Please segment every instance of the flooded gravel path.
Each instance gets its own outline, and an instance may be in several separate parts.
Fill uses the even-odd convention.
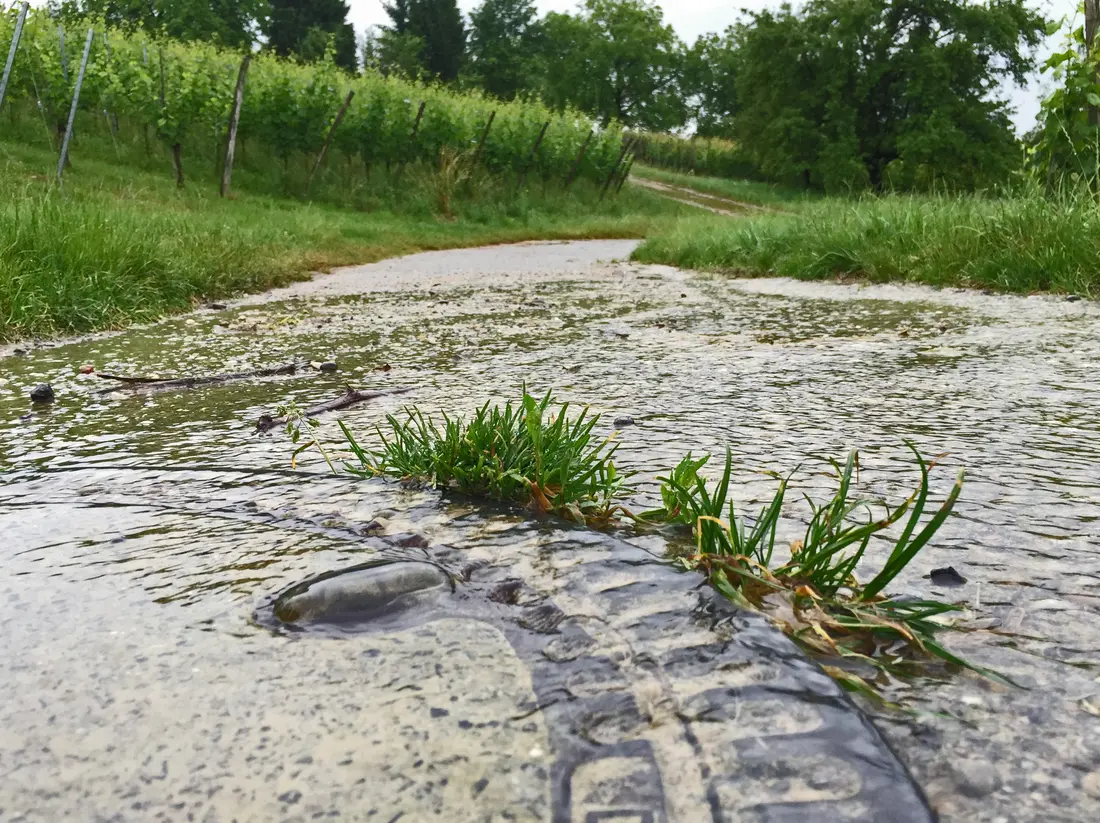
[[[1100,819],[1100,423],[1096,415],[1100,306],[1055,298],[708,277],[627,263],[631,242],[541,244],[425,254],[356,269],[122,333],[30,349],[1,359],[0,652],[6,667],[0,714],[0,820],[578,820],[892,820],[929,819],[878,735],[888,739],[944,821],[1080,821]],[[734,450],[738,502],[752,506],[773,489],[761,470],[787,471],[812,456],[862,448],[861,489],[898,500],[916,481],[906,438],[926,453],[946,452],[934,480],[941,497],[961,467],[969,476],[957,514],[893,589],[967,604],[983,631],[948,636],[952,649],[1009,675],[1028,689],[1007,689],[969,675],[893,689],[919,716],[895,716],[867,706],[878,731],[863,722],[829,682],[757,620],[728,612],[691,578],[662,565],[659,539],[618,540],[385,483],[331,477],[315,460],[291,471],[286,437],[255,435],[255,420],[289,398],[304,407],[356,389],[411,388],[340,414],[361,433],[407,403],[459,412],[516,394],[522,381],[608,415],[637,421],[621,433],[621,462],[651,478],[690,451]],[[438,563],[462,577],[459,586],[390,625],[286,633],[264,620],[274,595],[304,580],[380,557]],[[162,394],[98,393],[104,382],[76,372],[83,362],[117,373],[174,375],[241,371],[297,360],[336,361],[337,374],[312,372]],[[939,590],[923,575],[948,564],[968,578],[965,587]],[[32,412],[26,395],[39,381],[53,384],[58,402]],[[823,483],[808,463],[798,487],[809,492]],[[643,482],[637,504],[653,499],[654,485]],[[335,441],[334,417],[321,430]]]

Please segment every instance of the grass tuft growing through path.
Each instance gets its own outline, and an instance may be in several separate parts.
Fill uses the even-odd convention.
[[[669,474],[659,478],[664,507],[638,516],[641,521],[677,524],[691,531],[695,549],[680,560],[686,567],[704,570],[716,588],[737,604],[764,612],[807,651],[820,658],[838,660],[840,667],[827,667],[830,673],[850,689],[873,695],[892,678],[924,673],[931,658],[1007,683],[999,674],[970,664],[947,650],[935,636],[945,628],[936,619],[959,608],[933,600],[898,600],[883,592],[929,543],[950,514],[963,488],[961,472],[949,495],[929,517],[923,520],[928,503],[930,466],[911,445],[920,474],[920,484],[911,496],[893,508],[884,502],[852,497],[852,479],[859,457],[852,451],[843,467],[834,462],[837,490],[824,502],[809,501],[811,515],[802,539],[790,545],[789,560],[776,560],[776,538],[790,479],[781,479],[772,500],[750,521],[739,515],[729,497],[732,459],[728,451],[722,478],[713,486],[698,473],[710,459],[688,456]],[[871,542],[895,525],[902,525],[887,559],[870,581],[862,584],[854,575]]]
[[[683,566],[704,571],[718,590],[739,606],[763,612],[808,652],[831,663],[825,669],[847,688],[875,696],[895,678],[931,673],[930,663],[965,668],[1007,683],[1004,678],[953,655],[937,638],[947,627],[939,620],[958,607],[934,600],[893,599],[884,591],[931,541],[950,514],[962,490],[962,474],[945,500],[928,516],[930,464],[913,448],[920,475],[919,487],[897,506],[852,496],[857,454],[852,452],[843,466],[834,462],[837,489],[826,501],[810,501],[810,517],[802,539],[791,545],[787,560],[777,558],[776,545],[790,478],[782,479],[773,498],[752,521],[738,514],[730,497],[732,458],[727,451],[723,475],[713,484],[700,475],[710,458],[688,455],[660,481],[663,507],[636,515],[622,505],[633,492],[629,476],[614,466],[615,444],[595,434],[599,419],[584,409],[571,418],[568,404],[557,404],[549,392],[538,399],[525,391],[519,401],[483,406],[467,421],[443,413],[439,423],[415,406],[375,430],[374,445],[365,445],[341,421],[340,426],[353,456],[345,468],[356,475],[420,482],[475,497],[524,505],[537,514],[553,514],[597,528],[614,526],[646,530],[656,526],[691,533],[691,550],[675,554]],[[886,561],[868,582],[860,582],[855,575],[872,540],[900,526]],[[316,446],[335,471],[333,459],[316,437],[316,421],[310,421],[306,440],[294,455]],[[292,423],[287,429],[298,444],[303,428]]]
[[[620,511],[618,503],[629,491],[628,476],[618,471],[614,463],[616,445],[592,433],[600,418],[589,414],[587,407],[569,418],[569,404],[556,405],[550,392],[538,399],[524,391],[521,401],[480,407],[468,422],[442,413],[442,426],[416,407],[407,410],[404,419],[387,416],[388,430],[376,429],[379,446],[372,449],[363,448],[342,421],[340,426],[358,462],[348,469],[361,476],[415,480],[477,497],[528,506],[539,514],[555,514],[579,523],[597,526],[607,525]]]

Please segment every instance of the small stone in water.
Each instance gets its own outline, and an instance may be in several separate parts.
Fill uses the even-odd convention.
[[[330,362],[324,362],[320,364],[319,369],[322,373],[332,373],[337,371],[337,364],[334,362],[328,361]]]
[[[1066,302],[1077,302],[1082,299],[1079,295],[1071,294],[1066,297]]]
[[[79,367],[79,373],[85,375],[94,373],[95,369],[94,365],[90,364],[84,364]]]
[[[38,384],[30,393],[30,398],[32,402],[41,404],[52,403],[55,399],[55,392],[49,384]]]
[[[983,760],[972,759],[965,760],[954,766],[954,778],[959,791],[967,797],[978,798],[988,795],[1000,788],[1002,784],[1001,776],[993,765]]]
[[[944,586],[955,586],[964,585],[968,580],[957,572],[954,568],[949,566],[944,568],[934,569],[931,571],[929,576],[933,584]]]
[[[209,303],[207,307],[212,310],[224,310],[227,306],[223,303],[212,302],[214,303]]]
[[[1082,779],[1082,788],[1084,792],[1092,797],[1100,799],[1100,770],[1096,770],[1085,775]]]
[[[635,425],[634,419],[630,416],[620,416],[613,421],[614,428],[622,428]]]
[[[15,348],[17,349],[13,349],[13,355],[18,356],[24,356],[27,354],[26,350],[19,348]]]
[[[274,608],[275,616],[283,622],[292,623],[311,621],[336,621],[368,618],[395,606],[407,596],[452,587],[451,580],[445,572],[432,564],[402,561],[353,569],[345,573],[327,576],[276,601]]]

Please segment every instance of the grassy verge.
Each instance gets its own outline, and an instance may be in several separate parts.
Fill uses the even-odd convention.
[[[791,189],[768,183],[742,179],[731,179],[684,174],[639,164],[632,166],[632,175],[657,182],[691,189],[701,193],[730,199],[741,202],[788,210],[797,210],[804,204],[819,200],[821,196],[813,192]]]
[[[802,206],[797,216],[769,215],[742,219],[694,218],[654,233],[636,253],[636,260],[748,275],[779,275],[811,280],[855,276],[875,282],[898,281],[1024,293],[1047,291],[1100,295],[1100,207],[1086,195],[1049,198],[1035,192],[1025,192],[1012,197],[997,198],[932,196],[922,197],[889,196],[855,201],[830,199]]]
[[[186,189],[177,190],[168,165],[155,172],[107,160],[89,137],[85,151],[75,155],[62,192],[51,181],[56,158],[46,147],[0,141],[0,340],[81,332],[145,321],[191,308],[197,300],[267,289],[333,266],[366,262],[417,251],[529,240],[643,237],[656,219],[666,218],[680,209],[649,193],[624,189],[622,195],[600,203],[596,186],[580,182],[567,191],[536,181],[517,196],[514,182],[463,171],[414,168],[382,180],[371,200],[354,209],[341,205],[322,191],[314,203],[254,191],[245,172],[234,200],[219,199],[211,172],[190,180]]]
[[[521,401],[481,408],[468,422],[443,414],[441,427],[419,408],[408,408],[402,420],[391,416],[366,446],[341,422],[351,459],[345,469],[359,476],[411,480],[477,497],[524,505],[537,514],[553,514],[594,527],[613,526],[667,530],[683,566],[704,571],[720,592],[742,607],[762,611],[808,652],[829,662],[825,669],[846,687],[874,696],[895,677],[935,674],[929,664],[967,668],[1002,682],[998,674],[973,666],[950,652],[936,637],[946,628],[940,620],[958,607],[937,601],[893,599],[883,592],[928,544],[949,516],[962,490],[962,475],[946,499],[927,517],[930,466],[914,450],[921,484],[908,499],[894,506],[853,496],[854,451],[843,466],[833,463],[838,487],[828,501],[812,502],[805,537],[781,553],[776,551],[776,537],[785,507],[789,478],[781,481],[772,501],[751,522],[738,515],[730,498],[731,457],[727,454],[723,476],[714,484],[700,474],[709,459],[688,456],[661,481],[662,508],[634,515],[622,505],[634,491],[614,464],[615,446],[593,434],[599,420],[583,411],[570,420],[567,405],[558,405],[549,393],[539,399],[524,392]],[[317,423],[290,409],[287,430],[296,446],[295,456],[315,447],[335,472],[336,460],[316,437]],[[885,537],[893,527],[899,528],[886,561],[867,583],[855,578],[873,538]]]

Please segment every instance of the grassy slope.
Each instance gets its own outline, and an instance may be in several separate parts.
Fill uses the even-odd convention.
[[[52,185],[51,172],[57,160],[47,147],[24,142],[0,142],[0,340],[115,327],[189,309],[198,300],[269,288],[332,266],[367,262],[415,251],[539,239],[643,237],[653,221],[675,213],[678,208],[649,193],[628,190],[600,205],[594,186],[579,183],[567,193],[533,183],[525,194],[516,198],[513,181],[479,181],[472,196],[454,198],[452,218],[438,217],[440,187],[432,176],[414,170],[381,196],[370,212],[256,192],[257,185],[228,201],[218,198],[212,174],[192,175],[184,192],[177,191],[166,162],[153,171],[115,163],[115,156],[89,138],[84,152],[76,152],[62,193]],[[234,179],[249,186],[247,170]]]
[[[684,174],[639,164],[632,166],[632,174],[638,177],[666,184],[693,189],[698,192],[727,198],[742,202],[788,210],[797,209],[803,204],[821,198],[816,193],[786,188],[769,183],[740,179],[731,179]]]
[[[1033,192],[1003,198],[928,196],[887,196],[850,200],[829,198],[800,205],[797,215],[764,215],[737,219],[701,216],[659,229],[636,251],[634,259],[704,270],[733,272],[749,276],[775,274],[813,280],[855,275],[875,282],[906,281],[938,286],[959,286],[1021,293],[1051,291],[1100,296],[1100,208],[1086,196],[1051,198]]]

